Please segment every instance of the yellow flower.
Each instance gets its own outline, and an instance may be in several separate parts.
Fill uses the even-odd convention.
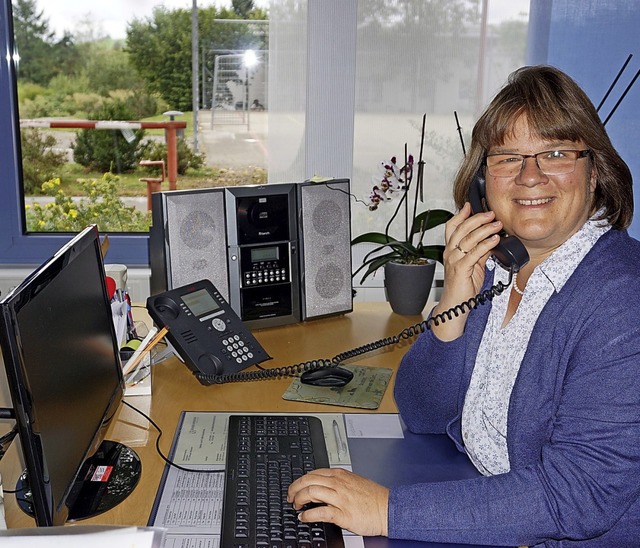
[[[77,217],[78,213],[78,211],[74,209],[70,209],[68,213],[69,216],[74,219]]]

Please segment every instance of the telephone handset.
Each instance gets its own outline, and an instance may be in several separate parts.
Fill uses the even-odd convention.
[[[502,230],[499,234],[501,239],[499,244],[494,248],[491,253],[500,264],[506,269],[516,272],[522,268],[529,260],[528,252],[520,240],[514,236],[511,236]],[[470,186],[468,198],[474,214],[484,211],[488,211],[485,195],[485,178],[479,171],[475,176]]]

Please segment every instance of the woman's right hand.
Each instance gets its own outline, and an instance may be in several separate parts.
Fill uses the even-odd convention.
[[[468,300],[478,294],[484,281],[484,273],[485,265],[491,251],[500,241],[498,233],[502,228],[502,223],[496,220],[493,211],[484,212],[473,215],[469,203],[465,203],[462,209],[453,216],[445,225],[444,274],[444,284],[441,298],[432,315],[444,312]],[[442,341],[451,341],[462,335],[467,317],[465,313],[437,325],[432,325],[433,333]]]

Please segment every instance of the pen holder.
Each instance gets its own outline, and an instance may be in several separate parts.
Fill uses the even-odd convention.
[[[104,266],[106,275],[114,279],[116,285],[116,289],[119,289],[123,291],[127,291],[127,283],[128,279],[127,266],[123,264],[105,264]]]

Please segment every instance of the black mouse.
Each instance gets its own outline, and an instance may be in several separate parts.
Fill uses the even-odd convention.
[[[307,371],[301,374],[300,379],[301,383],[315,386],[334,387],[340,387],[344,386],[351,381],[353,377],[353,373],[349,370],[335,366],[331,366],[329,367],[324,367]]]

